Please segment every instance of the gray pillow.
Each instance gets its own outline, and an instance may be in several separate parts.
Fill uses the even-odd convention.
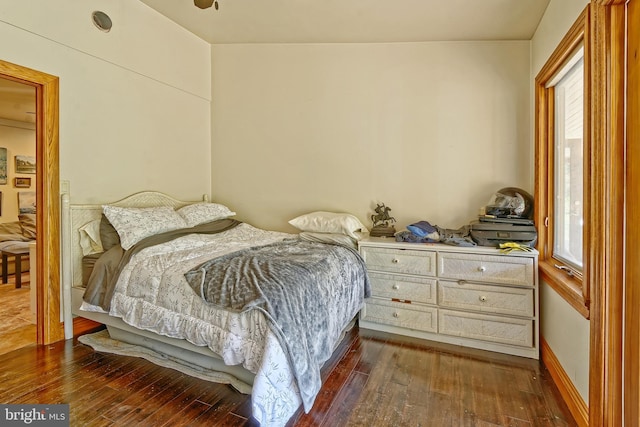
[[[100,226],[100,237],[103,249],[106,251],[112,248],[113,246],[120,245],[120,238],[116,230],[103,213],[102,215]]]

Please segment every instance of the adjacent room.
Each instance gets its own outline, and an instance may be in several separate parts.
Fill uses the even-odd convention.
[[[2,327],[0,346],[0,353],[5,353],[25,345],[36,343],[35,310],[35,288],[31,286],[31,261],[35,262],[35,242],[36,236],[35,207],[35,150],[36,146],[35,91],[34,87],[0,78],[0,91],[2,95],[0,102],[0,140],[3,144],[0,148],[0,253],[2,257],[2,284],[0,284],[0,323]]]

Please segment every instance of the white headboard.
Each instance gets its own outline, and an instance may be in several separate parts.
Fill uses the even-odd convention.
[[[80,237],[79,228],[93,220],[101,218],[103,205],[107,204],[122,207],[150,207],[169,206],[175,209],[190,204],[208,200],[208,196],[204,195],[201,201],[180,201],[160,192],[147,191],[136,193],[118,201],[92,205],[71,205],[66,201],[63,194],[62,232],[63,258],[62,265],[63,287],[82,286],[82,249],[80,245]]]

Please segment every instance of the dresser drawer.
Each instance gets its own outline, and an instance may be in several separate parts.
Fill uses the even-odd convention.
[[[440,307],[468,310],[528,317],[534,317],[534,288],[521,288],[471,283],[462,281],[458,282],[439,280],[438,285],[438,303]]]
[[[409,304],[381,301],[374,298],[368,298],[366,302],[364,309],[361,315],[361,320],[377,323],[396,326],[416,330],[430,332],[437,332],[437,309],[432,307],[420,306]]]
[[[436,279],[432,279],[418,276],[409,276],[386,274],[372,272],[368,274],[371,281],[372,293],[373,296],[392,299],[397,299],[414,302],[420,302],[430,304],[436,304]]]
[[[469,338],[491,342],[527,347],[533,347],[533,338],[534,324],[532,320],[493,316],[476,313],[470,313],[439,309],[438,322],[438,330],[440,334]]]
[[[528,258],[511,256],[495,256],[489,255],[440,252],[438,255],[438,276],[444,278],[517,285],[528,286],[534,286],[534,271],[533,273],[534,262],[532,258]]]
[[[375,270],[389,272],[421,275],[434,276],[436,272],[436,256],[434,252],[425,251],[369,247],[361,247],[361,253],[369,270]]]

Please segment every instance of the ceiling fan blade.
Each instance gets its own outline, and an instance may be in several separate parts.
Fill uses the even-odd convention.
[[[198,7],[199,8],[204,9],[209,8],[213,5],[214,1],[215,0],[194,0],[194,5]]]

